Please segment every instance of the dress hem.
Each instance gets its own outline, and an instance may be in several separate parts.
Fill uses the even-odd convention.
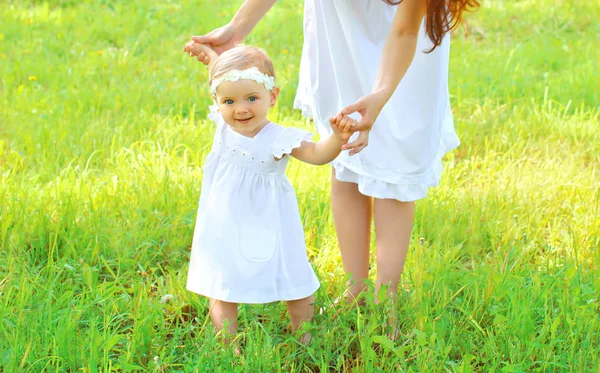
[[[441,179],[441,175],[443,168],[442,159],[446,154],[459,146],[460,142],[455,133],[444,133],[441,138],[436,157],[426,172],[418,175],[400,175],[393,177],[381,177],[368,172],[360,167],[349,162],[344,161],[345,156],[339,157],[331,163],[335,170],[336,179],[342,182],[356,183],[361,194],[381,199],[395,199],[402,202],[412,202],[426,197],[429,188],[438,186]],[[294,103],[294,108],[302,111],[302,115],[308,118],[313,118],[312,111],[309,104],[297,97]],[[314,123],[317,127],[319,123]]]
[[[186,286],[186,289],[197,294],[221,301],[234,303],[251,304],[262,304],[283,301],[289,301],[303,299],[312,295],[319,289],[320,284],[314,284],[314,283],[309,286],[294,289],[290,291],[284,292],[278,296],[273,296],[261,298],[252,294],[246,294],[238,296],[222,296],[216,292],[208,291],[204,288],[193,286]]]

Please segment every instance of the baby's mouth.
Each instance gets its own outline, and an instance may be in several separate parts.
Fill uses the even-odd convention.
[[[245,124],[246,124],[254,117],[249,117],[251,118],[241,119],[235,119],[239,122]]]

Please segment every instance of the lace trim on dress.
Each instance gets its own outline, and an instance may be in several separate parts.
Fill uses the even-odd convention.
[[[282,132],[277,139],[272,147],[272,152],[274,157],[278,158],[282,158],[286,154],[291,154],[292,150],[301,146],[302,141],[312,141],[313,135],[312,133],[296,128],[285,128]]]

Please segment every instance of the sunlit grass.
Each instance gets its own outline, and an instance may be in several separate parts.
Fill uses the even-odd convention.
[[[386,307],[375,307],[371,296],[363,313],[330,306],[343,291],[344,280],[329,205],[329,170],[291,162],[288,174],[296,188],[312,262],[322,283],[316,302],[324,308],[311,327],[315,337],[310,347],[299,346],[288,330],[284,305],[243,306],[240,319],[244,352],[240,357],[220,344],[206,319],[207,301],[185,290],[186,272],[202,176],[201,164],[209,149],[213,127],[205,118],[209,99],[204,68],[181,52],[189,36],[226,23],[240,2],[68,1],[5,1],[0,10],[0,372],[132,371],[355,372],[429,371],[438,372],[591,372],[599,370],[600,342],[600,278],[598,274],[600,235],[600,86],[597,76],[600,5],[586,1],[485,1],[480,12],[469,17],[469,28],[453,35],[450,82],[455,121],[463,145],[446,158],[442,185],[417,204],[417,215],[398,308],[403,322],[399,342],[390,342],[381,326]],[[247,41],[264,47],[274,58],[282,94],[271,119],[310,130],[311,126],[292,108],[302,41],[302,1],[280,1]],[[166,293],[174,296],[170,303],[159,302]]]

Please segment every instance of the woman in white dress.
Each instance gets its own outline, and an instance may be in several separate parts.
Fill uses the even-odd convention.
[[[210,298],[210,317],[218,331],[228,322],[228,333],[234,333],[237,329],[238,303],[266,303],[286,300],[293,329],[298,329],[303,321],[311,319],[313,312],[313,294],[320,285],[307,258],[304,234],[294,191],[284,173],[290,156],[311,164],[325,164],[335,159],[350,137],[351,132],[347,131],[356,122],[349,118],[330,121],[331,134],[316,143],[311,142],[312,134],[300,129],[281,126],[266,119],[269,110],[275,103],[280,90],[276,87],[272,62],[264,51],[256,47],[238,46],[219,56],[214,54],[209,68],[211,93],[215,101],[209,116],[216,125],[212,147],[204,162],[202,187],[192,247],[187,285],[189,290]],[[214,53],[207,46],[196,44],[192,49],[197,53],[202,50],[209,54]]]
[[[359,133],[332,164],[332,208],[345,272],[352,276],[346,296],[353,300],[365,287],[363,279],[368,277],[371,221],[375,223],[377,266],[376,292],[382,285],[389,286],[390,296],[395,297],[408,249],[414,217],[414,202],[426,196],[428,188],[439,184],[442,168],[441,158],[460,143],[454,130],[448,95],[449,31],[459,24],[464,11],[478,7],[478,0],[306,0],[304,11],[304,43],[300,68],[300,78],[295,106],[313,118],[320,135],[330,134],[326,119],[331,115],[356,113],[361,118],[355,128]],[[276,1],[272,0],[246,0],[229,24],[202,36],[195,36],[186,46],[186,51],[195,43],[208,43],[219,53],[230,48],[246,36]],[[201,53],[195,55],[199,61],[207,63],[207,57]]]

